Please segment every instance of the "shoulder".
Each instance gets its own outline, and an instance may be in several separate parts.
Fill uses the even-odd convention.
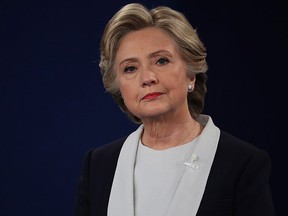
[[[122,146],[125,141],[127,137],[125,136],[126,137],[122,137],[118,139],[112,141],[103,145],[92,149],[92,154],[94,155],[99,153],[104,154],[111,154],[111,153],[116,151],[116,152],[121,150]]]
[[[257,155],[259,154],[264,156],[268,156],[266,151],[262,149],[261,149],[255,145],[235,136],[228,133],[224,131],[221,131],[218,145],[218,151],[222,152],[228,152],[234,156],[238,155],[243,156],[241,157],[246,156],[248,157],[256,154]]]
[[[86,154],[86,157],[89,157],[91,161],[92,160],[98,160],[99,162],[108,160],[117,159],[118,159],[119,154],[124,143],[127,137],[125,136],[107,143],[103,145],[89,149]]]
[[[259,148],[248,142],[243,140],[223,131],[221,131],[217,149],[210,172],[209,180],[210,180],[208,185],[214,189],[212,190],[217,190],[223,188],[227,188],[227,191],[233,191],[238,183],[241,181],[247,181],[255,179],[266,179],[270,176],[271,163],[270,158],[267,152]]]
[[[214,211],[216,210],[208,207],[217,201],[220,204],[217,206],[218,210],[223,207],[223,211],[232,211],[236,211],[241,215],[271,215],[271,203],[269,181],[271,166],[270,158],[267,152],[246,141],[232,135],[224,131],[221,131],[216,153],[214,159],[209,175],[199,212]],[[269,213],[261,214],[258,212],[263,212],[263,209]]]
[[[103,216],[107,210],[107,206],[109,198],[110,189],[113,181],[114,174],[116,167],[119,154],[126,137],[124,137],[108,143],[101,146],[89,149],[84,156],[84,160],[82,166],[82,172],[78,182],[75,209],[76,214],[79,215],[91,210],[91,214],[95,214],[92,212],[97,212]]]
[[[216,154],[214,160],[214,166],[220,169],[224,167],[228,169],[233,169],[235,172],[238,168],[238,171],[243,170],[249,167],[256,169],[260,167],[266,167],[267,170],[270,170],[271,166],[271,162],[269,154],[265,150],[258,147],[242,139],[228,133],[224,131],[221,131],[217,149]]]
[[[82,172],[94,179],[97,179],[94,181],[98,181],[99,173],[103,174],[112,178],[114,174],[114,170],[115,170],[120,152],[123,144],[126,138],[127,137],[123,137],[118,139],[100,146],[99,147],[95,147],[90,149],[85,153],[82,165]]]

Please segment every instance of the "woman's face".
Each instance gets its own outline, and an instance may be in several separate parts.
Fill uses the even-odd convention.
[[[186,67],[185,63],[180,56],[174,41],[170,36],[159,29],[155,28],[146,28],[141,30],[132,32],[123,37],[116,55],[115,67],[116,71],[116,77],[122,97],[128,110],[143,121],[150,119],[172,115],[178,117],[189,113],[187,101],[187,88],[189,83],[193,82],[195,78],[188,78],[186,72]]]

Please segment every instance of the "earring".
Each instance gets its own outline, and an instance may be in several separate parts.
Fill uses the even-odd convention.
[[[190,83],[188,86],[188,92],[192,92],[193,91],[193,87]]]

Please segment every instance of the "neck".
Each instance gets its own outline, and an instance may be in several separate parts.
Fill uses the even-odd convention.
[[[196,120],[189,116],[186,120],[181,122],[177,121],[170,122],[164,121],[152,121],[148,123],[144,123],[144,131],[142,135],[142,143],[147,146],[153,149],[162,150],[182,145],[191,141],[197,137],[201,132],[203,128]]]

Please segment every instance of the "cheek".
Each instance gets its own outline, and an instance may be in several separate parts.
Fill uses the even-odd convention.
[[[137,99],[137,92],[138,92],[136,88],[135,89],[135,85],[133,85],[133,82],[120,82],[122,81],[118,82],[119,89],[121,93],[123,100],[124,98],[125,103],[130,102],[131,102],[133,98],[135,100],[136,97]]]
[[[188,82],[186,78],[183,76],[179,74],[172,74],[172,75],[164,77],[163,77],[162,81],[163,85],[164,85],[171,90],[181,91],[181,89],[186,88],[187,85],[188,87]]]

